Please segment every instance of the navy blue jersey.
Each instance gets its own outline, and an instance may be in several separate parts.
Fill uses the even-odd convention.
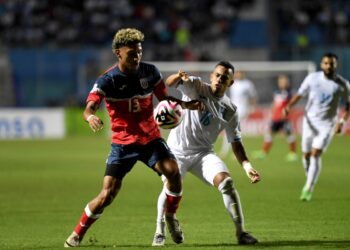
[[[113,66],[97,79],[86,101],[93,101],[99,104],[105,99],[110,118],[112,131],[112,142],[119,144],[129,144],[134,143],[141,144],[145,144],[156,138],[160,138],[160,131],[153,118],[153,93],[160,100],[164,99],[167,94],[165,85],[160,72],[154,65],[141,62],[136,73],[128,74],[121,72],[117,65]]]

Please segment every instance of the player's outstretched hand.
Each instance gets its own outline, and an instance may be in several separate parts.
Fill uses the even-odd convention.
[[[103,127],[103,123],[101,119],[95,115],[91,115],[87,118],[87,123],[88,121],[89,125],[93,132],[96,132],[102,129]]]
[[[185,82],[186,82],[190,79],[189,78],[188,74],[184,71],[180,69],[178,72],[178,76]]]
[[[244,162],[243,165],[243,167],[246,173],[250,180],[253,184],[258,182],[262,179],[261,178],[258,172],[253,168],[249,162]]]

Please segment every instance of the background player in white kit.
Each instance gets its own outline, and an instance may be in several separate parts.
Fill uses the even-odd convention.
[[[303,164],[307,178],[301,194],[300,199],[307,202],[311,199],[314,188],[321,170],[321,154],[325,151],[331,140],[334,133],[340,133],[343,125],[346,121],[349,115],[350,110],[349,89],[349,83],[342,77],[336,73],[338,59],[336,55],[332,53],[326,53],[322,58],[320,63],[321,71],[309,74],[304,80],[299,89],[297,94],[293,97],[284,109],[285,116],[288,114],[292,106],[296,104],[302,97],[308,96],[303,122],[302,142],[303,160]],[[345,111],[341,118],[337,121],[338,106],[342,97],[345,104]]]
[[[210,77],[211,84],[204,83],[199,77],[188,77],[186,73],[182,71],[176,74],[169,76],[166,82],[169,86],[177,85],[178,90],[182,91],[182,100],[199,100],[204,104],[205,108],[201,111],[189,112],[185,111],[183,120],[180,125],[171,131],[168,140],[168,144],[178,161],[180,172],[183,179],[188,171],[203,181],[217,188],[222,194],[225,206],[236,227],[236,234],[239,244],[253,244],[257,243],[257,239],[245,232],[243,216],[240,203],[240,199],[226,165],[213,151],[213,146],[219,134],[225,129],[228,140],[232,145],[233,151],[237,159],[246,172],[252,183],[257,183],[260,179],[258,172],[251,166],[242,143],[239,127],[239,121],[235,106],[225,94],[226,89],[234,83],[233,78],[234,68],[229,62],[221,61],[216,66]],[[164,188],[158,199],[158,206],[157,227],[152,246],[158,246],[164,245],[165,239],[164,209],[166,202]],[[163,180],[166,184],[166,180],[163,176]]]
[[[247,78],[245,72],[241,70],[237,70],[234,74],[234,84],[229,88],[228,88],[226,93],[231,100],[237,107],[238,116],[240,121],[244,120],[248,117],[250,113],[252,113],[255,108],[257,100],[257,95],[255,87],[252,81]],[[224,137],[221,148],[220,155],[226,156],[230,149],[230,145]]]

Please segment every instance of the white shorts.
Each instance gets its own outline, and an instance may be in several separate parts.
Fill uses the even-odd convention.
[[[324,152],[327,148],[330,143],[333,136],[332,132],[334,128],[334,124],[333,124],[329,122],[324,122],[316,121],[314,122],[304,117],[303,121],[302,138],[302,151],[305,153],[311,152],[312,147],[313,148],[322,150]]]
[[[197,154],[183,155],[176,154],[176,152],[174,152],[176,158],[178,163],[182,179],[184,179],[188,171],[193,174],[201,180],[213,186],[214,186],[213,180],[215,176],[219,173],[223,172],[230,173],[225,163],[213,152],[202,152]]]

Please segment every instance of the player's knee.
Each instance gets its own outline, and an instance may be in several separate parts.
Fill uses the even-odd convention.
[[[111,189],[103,189],[99,195],[98,198],[99,203],[102,208],[103,208],[111,204],[114,199],[116,195],[116,192]]]
[[[219,184],[218,189],[222,194],[231,194],[234,190],[233,181],[231,177],[228,177],[226,178]]]
[[[168,180],[181,180],[181,175],[178,167],[176,163],[174,164],[172,164],[168,166],[168,167],[164,169],[163,174]]]
[[[307,161],[309,161],[311,156],[311,152],[307,152],[303,154],[303,158]]]

